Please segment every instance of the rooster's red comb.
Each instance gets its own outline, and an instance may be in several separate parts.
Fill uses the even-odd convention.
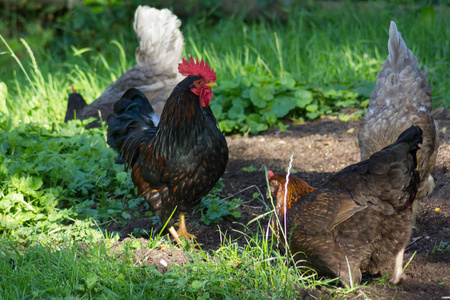
[[[202,59],[199,63],[198,57],[195,61],[191,55],[190,57],[190,61],[189,62],[183,58],[181,63],[179,65],[178,69],[181,75],[186,76],[201,76],[207,82],[215,81],[216,79],[216,74],[213,69],[209,66],[207,62]]]

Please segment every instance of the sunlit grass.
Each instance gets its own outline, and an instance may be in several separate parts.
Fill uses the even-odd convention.
[[[250,72],[277,78],[287,73],[293,75],[299,82],[330,86],[341,83],[349,83],[362,80],[374,82],[383,62],[388,55],[387,47],[389,24],[391,20],[395,21],[407,45],[418,58],[421,65],[427,65],[430,72],[428,78],[433,88],[434,103],[439,104],[445,99],[445,105],[450,106],[450,100],[445,91],[445,82],[444,78],[448,77],[448,39],[440,38],[449,34],[448,12],[437,11],[430,26],[420,19],[414,11],[400,13],[394,8],[360,10],[350,4],[339,10],[318,10],[312,11],[300,10],[292,13],[286,22],[277,21],[273,23],[261,22],[246,24],[238,20],[219,20],[217,25],[209,27],[188,23],[183,30],[187,39],[185,52],[205,56],[217,70],[219,74],[218,78],[230,79]]]
[[[202,251],[186,251],[192,261],[182,266],[169,267],[168,272],[161,274],[152,266],[147,266],[134,252],[144,247],[149,250],[150,245],[157,245],[157,249],[174,247],[161,239],[155,243],[151,237],[147,246],[133,238],[120,245],[116,245],[117,238],[88,236],[81,242],[72,242],[70,237],[57,243],[51,243],[44,241],[33,243],[24,248],[15,245],[4,239],[0,239],[0,256],[5,263],[0,264],[0,298],[5,299],[27,299],[31,296],[41,298],[59,297],[63,295],[93,299],[114,297],[136,299],[199,299],[228,299],[232,298],[247,299],[279,299],[296,298],[306,290],[329,285],[329,280],[317,280],[313,273],[290,267],[290,258],[282,255],[268,243],[268,239],[261,238],[262,234],[259,230],[247,236],[248,246],[243,247],[225,237],[223,244],[217,251],[206,253]]]
[[[445,78],[449,78],[449,39],[441,38],[449,35],[448,11],[437,8],[430,22],[421,16],[421,11],[408,10],[401,12],[394,6],[381,9],[374,4],[373,9],[360,9],[347,3],[342,9],[322,9],[318,7],[294,9],[286,21],[275,20],[271,23],[264,21],[245,23],[239,19],[221,19],[214,23],[197,23],[195,19],[184,23],[181,28],[185,37],[184,55],[192,54],[206,58],[218,73],[218,82],[252,74],[267,76],[275,79],[290,74],[300,83],[331,87],[340,84],[352,84],[362,81],[374,82],[383,62],[387,56],[387,46],[389,22],[395,20],[408,46],[418,58],[421,65],[426,65],[430,71],[428,77],[433,89],[433,104],[450,107]],[[135,63],[134,50],[137,45],[135,38],[128,27],[116,33],[109,43],[98,46],[94,39],[90,48],[81,48],[77,44],[69,45],[55,57],[51,49],[42,49],[36,44],[28,44],[27,37],[21,42],[6,39],[0,61],[9,68],[0,69],[0,78],[8,87],[7,106],[13,119],[24,121],[60,122],[63,118],[70,83],[90,102],[97,98],[109,84]],[[20,52],[20,58],[6,48],[6,44],[14,44],[13,51]]]

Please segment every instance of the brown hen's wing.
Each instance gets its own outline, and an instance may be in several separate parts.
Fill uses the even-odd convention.
[[[430,193],[434,187],[434,181],[430,174],[435,164],[438,146],[437,124],[432,116],[437,112],[431,112],[431,87],[426,81],[428,71],[425,66],[423,70],[419,70],[419,64],[417,58],[407,47],[396,27],[395,23],[391,21],[388,46],[389,54],[377,77],[376,87],[371,96],[368,112],[363,119],[358,138],[361,152],[361,160],[368,159],[370,155],[382,149],[395,141],[398,135],[412,125],[419,125],[423,131],[423,142],[417,154],[418,160],[418,167],[421,179],[417,198],[421,198]]]
[[[392,214],[396,210],[403,209],[411,204],[415,197],[417,192],[417,186],[419,182],[419,177],[418,172],[414,170],[417,166],[417,160],[416,155],[419,149],[417,144],[422,142],[422,130],[417,126],[412,126],[402,133],[395,143],[372,155],[369,159],[350,166],[339,172],[329,180],[328,185],[335,188],[348,191],[356,202],[361,205],[368,205],[386,215]]]
[[[361,205],[354,201],[354,200],[348,192],[343,191],[332,188],[324,188],[307,194],[288,211],[288,218],[292,218],[293,223],[302,224],[302,228],[298,230],[304,231],[307,234],[315,234],[321,232],[325,233],[330,231],[338,225],[352,216],[357,212],[365,209],[368,205]]]

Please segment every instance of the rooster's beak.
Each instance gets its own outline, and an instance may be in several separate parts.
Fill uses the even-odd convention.
[[[214,82],[210,82],[206,84],[206,86],[211,87],[215,87],[218,85]]]

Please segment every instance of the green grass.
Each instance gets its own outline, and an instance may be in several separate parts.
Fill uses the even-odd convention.
[[[314,280],[313,273],[301,274],[298,269],[287,267],[284,258],[275,252],[269,252],[261,247],[265,241],[251,240],[248,247],[240,247],[235,243],[224,243],[223,247],[213,253],[193,252],[188,253],[192,260],[183,267],[179,266],[172,267],[163,275],[152,266],[148,267],[143,263],[134,263],[135,253],[142,245],[133,239],[118,248],[111,248],[115,240],[105,239],[100,240],[86,239],[86,244],[74,243],[67,240],[57,247],[46,243],[33,244],[24,249],[9,244],[0,239],[0,253],[3,262],[0,266],[0,299],[28,299],[32,298],[47,299],[54,297],[71,297],[71,299],[194,299],[227,299],[231,298],[248,299],[293,299],[302,289],[323,286],[328,282]]]
[[[248,245],[240,248],[235,241],[226,241],[219,250],[208,254],[189,252],[194,261],[183,267],[174,267],[165,274],[158,274],[154,268],[132,264],[133,247],[124,247],[121,253],[128,259],[119,260],[110,246],[117,236],[111,237],[103,232],[104,226],[115,220],[124,223],[148,210],[122,167],[114,164],[116,153],[105,145],[105,128],[85,130],[82,122],[78,121],[62,124],[71,83],[90,102],[100,95],[109,84],[135,63],[134,53],[137,43],[131,29],[131,21],[120,9],[112,16],[90,13],[81,8],[57,19],[53,26],[43,27],[36,22],[27,23],[22,34],[13,26],[0,25],[0,124],[0,259],[5,262],[0,264],[0,299],[56,298],[69,297],[79,299],[100,298],[266,298],[294,298],[303,289],[327,284],[286,265],[289,256],[276,250],[273,238],[266,228],[261,228],[251,236],[243,236]],[[183,53],[204,57],[218,73],[218,84],[212,106],[224,132],[256,133],[274,126],[285,128],[281,120],[285,117],[300,120],[332,113],[344,120],[361,115],[382,64],[386,57],[389,22],[395,20],[407,44],[429,70],[428,78],[433,88],[433,104],[450,108],[447,86],[449,75],[449,15],[447,7],[436,7],[432,10],[407,6],[403,10],[393,4],[380,10],[375,3],[372,9],[359,9],[357,5],[344,4],[341,9],[323,8],[314,5],[293,10],[286,20],[258,21],[248,22],[235,17],[216,19],[195,18],[184,22],[182,28],[186,45]],[[235,210],[241,200],[232,199],[225,208],[216,201],[220,195],[215,194],[204,203],[204,222],[214,223],[226,214],[239,217]],[[150,247],[163,243],[168,248],[166,237],[159,237],[149,239]],[[359,109],[354,115],[341,114],[340,109],[349,107]],[[447,251],[448,245],[436,245],[435,251]]]
[[[390,20],[395,20],[407,44],[419,59],[420,63],[429,67],[429,80],[433,89],[433,101],[435,106],[440,105],[450,107],[450,99],[446,92],[446,80],[449,76],[449,40],[443,37],[449,36],[448,8],[438,6],[431,12],[421,10],[405,9],[402,13],[396,5],[380,8],[374,2],[374,8],[362,10],[353,5],[345,4],[342,9],[324,9],[317,6],[294,10],[286,21],[267,22],[263,21],[247,23],[239,19],[220,19],[214,22],[201,22],[197,20],[188,20],[181,26],[186,42],[184,53],[204,56],[218,73],[218,84],[244,76],[249,78],[253,75],[263,76],[269,81],[275,81],[285,77],[294,78],[296,87],[316,87],[352,89],[366,82],[374,82],[387,53],[388,28]],[[78,91],[91,101],[101,94],[108,84],[135,63],[133,55],[137,44],[129,25],[125,25],[110,39],[88,40],[89,44],[75,33],[70,47],[59,40],[47,43],[48,49],[39,48],[33,34],[24,38],[29,43],[31,50],[22,42],[12,38],[5,41],[13,47],[31,80],[27,79],[7,48],[2,47],[4,56],[0,56],[1,64],[10,67],[0,70],[0,77],[8,87],[7,104],[9,115],[39,122],[61,121],[64,115],[65,101],[70,90],[68,85],[73,82]],[[244,84],[257,87],[266,84],[254,79]],[[368,92],[364,92],[352,97],[367,98]],[[41,29],[39,33],[48,36],[49,29]],[[88,15],[83,18],[95,19],[97,15]],[[331,110],[324,110],[321,114],[335,110],[331,102]],[[224,91],[219,89],[217,95]]]

